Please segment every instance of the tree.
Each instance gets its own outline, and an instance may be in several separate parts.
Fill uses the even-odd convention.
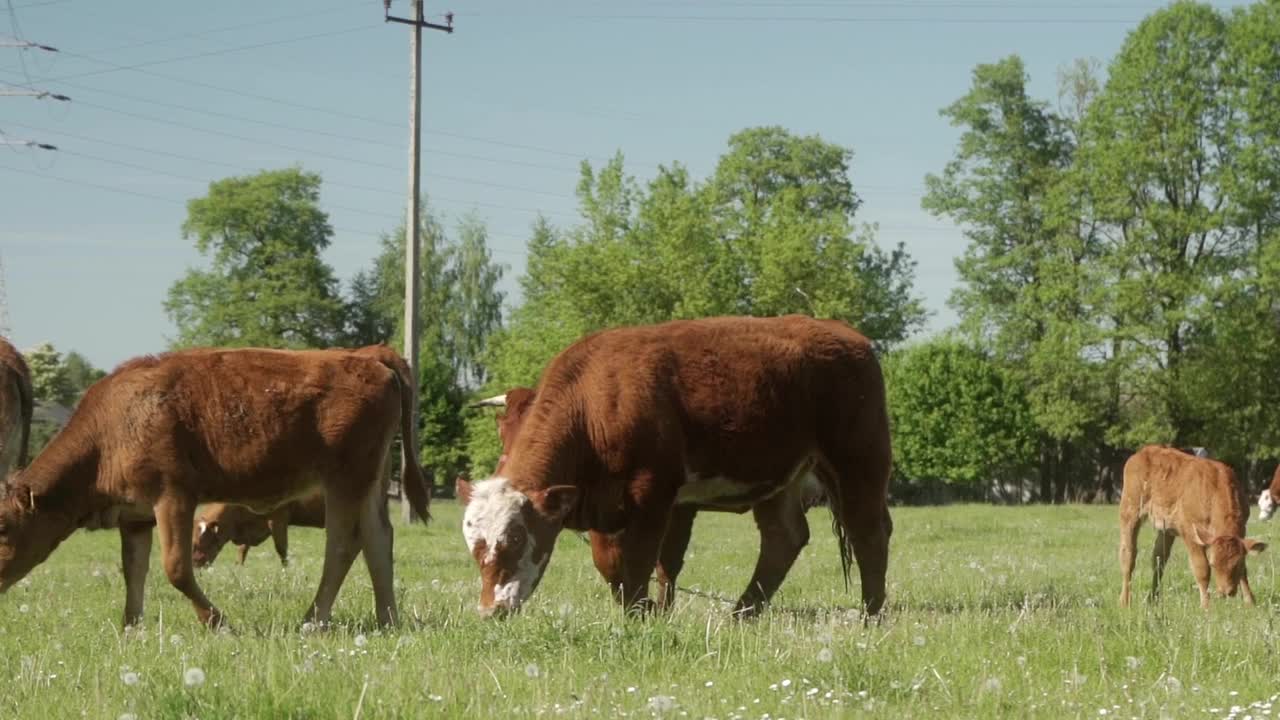
[[[1040,429],[1041,497],[1064,500],[1080,457],[1095,444],[1105,418],[1104,374],[1086,355],[1100,340],[1091,263],[1098,255],[1098,245],[1092,225],[1081,218],[1086,200],[1073,183],[1070,168],[1079,118],[1086,111],[1096,85],[1090,64],[1081,62],[1060,75],[1061,94],[1069,114],[1061,117],[1027,93],[1028,78],[1020,57],[1012,56],[995,63],[976,66],[970,91],[940,112],[963,130],[955,155],[941,174],[926,177],[925,209],[960,223],[970,244],[956,265],[962,284],[950,299],[960,316],[963,330],[971,339],[993,349],[996,358],[1024,387],[1036,426]]]
[[[448,330],[453,339],[455,366],[461,385],[483,385],[489,375],[482,358],[487,337],[502,324],[502,305],[505,294],[496,288],[504,273],[504,267],[493,262],[487,242],[487,227],[474,215],[467,215],[458,225],[458,238],[454,251],[453,276],[454,289],[451,294],[455,310],[451,315],[453,327]]]
[[[212,261],[207,270],[191,270],[171,287],[164,308],[179,330],[174,346],[214,345],[305,348],[331,345],[342,329],[342,304],[334,272],[320,257],[334,234],[326,215],[319,207],[320,176],[292,168],[221,180],[211,184],[208,195],[188,202],[188,217],[181,230],[185,239],[194,239],[197,250]]]
[[[874,243],[874,227],[856,228],[855,215],[861,204],[849,176],[852,151],[813,136],[798,137],[777,126],[747,129],[729,138],[729,151],[721,157],[708,189],[720,239],[737,270],[739,312],[766,316],[797,312],[843,320],[856,326],[882,347],[892,347],[921,326],[926,315],[919,300],[910,296],[915,264],[901,245],[887,254]]]
[[[450,240],[437,218],[424,211],[421,217],[420,293],[419,402],[419,460],[446,483],[466,466],[464,407],[464,387],[487,376],[482,354],[491,334],[500,327],[502,294],[496,287],[504,268],[492,261],[487,245],[487,230],[479,219],[470,215],[459,224],[458,240]],[[401,349],[404,343],[404,270],[405,234],[402,227],[381,237],[381,247],[371,266],[358,272],[352,281],[349,296],[347,342],[356,346],[386,341]]]
[[[1108,313],[1127,339],[1120,357],[1124,390],[1148,401],[1130,406],[1123,439],[1133,445],[1158,439],[1182,445],[1202,444],[1205,426],[1192,410],[1188,390],[1195,382],[1185,369],[1189,343],[1212,312],[1208,297],[1217,281],[1241,269],[1243,238],[1230,221],[1236,202],[1230,187],[1232,105],[1224,101],[1222,60],[1226,41],[1224,16],[1208,5],[1180,2],[1149,15],[1127,39],[1111,65],[1108,80],[1087,113],[1078,161],[1107,245],[1102,265],[1109,276]]]
[[[885,362],[886,379],[896,468],[906,482],[941,481],[961,488],[978,489],[984,495],[996,483],[1022,482],[1036,462],[1036,437],[1029,406],[1021,386],[992,358],[968,344],[951,337],[944,337],[894,351]]]
[[[95,382],[105,377],[106,372],[93,366],[88,360],[76,351],[70,351],[61,362],[65,368],[68,380],[77,397],[81,396]]]
[[[73,406],[77,395],[77,389],[73,384],[61,354],[52,344],[45,342],[24,353],[31,377],[33,396],[36,402],[54,403],[68,407]]]

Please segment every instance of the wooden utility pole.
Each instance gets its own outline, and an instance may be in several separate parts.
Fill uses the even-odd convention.
[[[452,13],[446,13],[446,25],[433,24],[424,20],[423,0],[413,0],[414,10],[412,19],[392,17],[389,13],[392,0],[384,0],[384,18],[386,22],[397,22],[411,25],[410,114],[409,193],[407,207],[405,273],[405,356],[415,385],[411,404],[415,425],[418,413],[420,334],[419,320],[420,246],[419,198],[420,192],[421,82],[421,36],[423,27],[453,33]],[[405,478],[401,477],[402,516],[408,523],[415,518],[403,489]],[[410,454],[416,463],[417,452],[415,447]]]

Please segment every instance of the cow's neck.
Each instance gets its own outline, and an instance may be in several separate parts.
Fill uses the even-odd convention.
[[[611,483],[602,472],[597,472],[595,459],[586,453],[590,446],[585,437],[585,431],[573,423],[543,425],[535,432],[522,431],[517,447],[508,457],[503,473],[513,488],[527,494],[556,485],[572,485],[578,488],[578,500],[564,522],[564,527],[575,530],[595,530],[611,532],[621,528],[620,516],[622,488]]]
[[[72,423],[63,429],[20,475],[19,492],[28,496],[39,513],[67,518],[72,524],[72,530],[82,518],[107,506],[110,502],[97,487],[100,451],[89,434],[84,432],[83,422],[77,422],[74,417]]]

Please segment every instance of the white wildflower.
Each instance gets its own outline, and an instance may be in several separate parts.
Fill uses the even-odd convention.
[[[531,678],[538,678],[541,673],[539,666],[534,663],[529,663],[525,668],[525,675]]]
[[[198,687],[204,683],[206,678],[204,671],[197,667],[193,667],[186,670],[183,677],[185,687],[192,688]]]
[[[926,639],[922,636],[916,635],[913,640],[914,645],[918,647],[923,647],[926,643]]]
[[[817,660],[822,663],[829,663],[833,661],[833,654],[830,648],[823,647],[817,654]]]
[[[982,689],[983,692],[999,692],[1002,688],[1002,682],[1000,678],[996,677],[990,677],[983,682]]]
[[[24,614],[30,612],[30,606],[25,603],[19,606],[19,612]]]
[[[648,706],[653,712],[661,714],[669,712],[675,709],[676,705],[675,699],[669,696],[659,695],[657,696],[649,697]]]
[[[1142,662],[1139,658],[1132,656],[1126,656],[1126,663],[1127,667],[1131,670],[1137,670],[1141,666]]]
[[[358,634],[354,639],[354,643],[357,648],[361,648],[365,647],[368,643],[367,637],[363,634]]]

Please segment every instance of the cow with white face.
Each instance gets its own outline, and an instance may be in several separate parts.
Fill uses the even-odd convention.
[[[482,584],[480,611],[484,616],[501,615],[519,608],[540,582],[565,517],[577,500],[577,489],[571,486],[557,486],[527,494],[514,490],[505,478],[498,477],[472,484],[462,478],[457,482],[464,508],[463,533],[469,549],[481,570]]]
[[[1258,501],[1258,505],[1260,510],[1260,518],[1263,520],[1269,520],[1280,505],[1280,466],[1278,466],[1270,486],[1262,491]]]
[[[810,536],[805,512],[817,486],[830,500],[845,582],[856,559],[865,610],[872,616],[883,607],[891,521],[886,500],[892,460],[883,377],[870,341],[843,323],[790,315],[778,318],[710,318],[602,331],[573,343],[548,364],[530,402],[503,437],[505,453],[495,478],[473,484],[459,478],[458,493],[465,505],[463,536],[482,573],[480,612],[491,617],[519,609],[540,583],[559,531],[566,529],[591,533],[593,561],[616,599],[629,613],[668,608],[697,511],[752,512],[760,537],[760,553],[753,574],[733,611],[739,617],[757,616],[771,600]],[[660,592],[655,602],[647,588],[656,569]],[[481,405],[506,404],[494,397]]]

